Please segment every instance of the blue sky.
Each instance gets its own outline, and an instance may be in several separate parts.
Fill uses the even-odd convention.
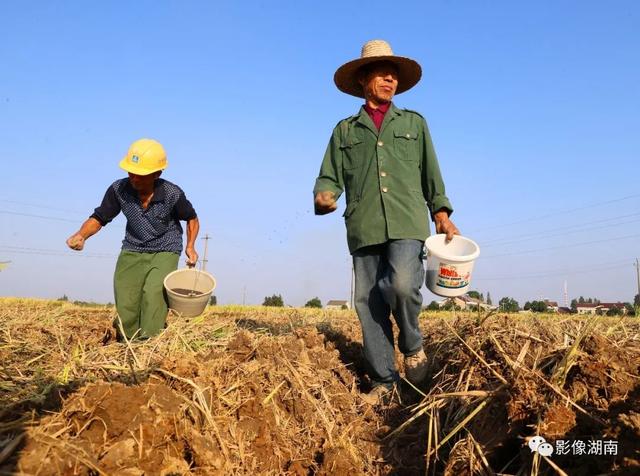
[[[359,56],[362,43],[379,37],[389,41],[397,54],[415,58],[423,66],[423,79],[414,89],[395,98],[396,105],[420,111],[428,120],[458,228],[482,247],[471,285],[494,299],[509,295],[521,302],[542,297],[560,301],[566,279],[570,298],[581,295],[628,302],[637,291],[633,262],[640,254],[640,195],[637,160],[640,152],[640,4],[632,1],[491,2],[459,1],[402,2],[390,10],[388,2],[115,2],[3,2],[0,6],[0,157],[3,181],[0,190],[0,261],[13,261],[0,275],[0,295],[112,301],[112,272],[125,228],[121,217],[91,239],[82,254],[66,251],[64,241],[99,203],[108,185],[124,174],[116,165],[134,139],[152,137],[164,144],[171,164],[163,177],[182,186],[199,213],[203,233],[210,233],[209,269],[217,278],[220,303],[261,303],[264,296],[279,292],[289,304],[301,305],[310,298],[349,299],[350,262],[341,212],[325,217],[313,217],[311,191],[331,130],[339,120],[356,112],[360,101],[340,93],[331,81],[337,66]],[[426,303],[435,297],[425,291]]]

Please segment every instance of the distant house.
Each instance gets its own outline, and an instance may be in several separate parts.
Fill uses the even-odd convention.
[[[452,298],[448,298],[444,299],[441,301],[437,302],[439,308],[443,308],[447,304],[451,303],[455,306],[460,307],[458,308],[463,309],[467,306],[466,305],[465,301],[460,297],[456,297]]]
[[[343,300],[329,300],[325,306],[325,309],[342,309],[346,307],[346,309],[350,309],[351,307],[349,301]]]
[[[561,314],[568,314],[572,313],[572,312],[571,308],[567,307],[559,307],[557,312]]]
[[[438,306],[441,308],[445,306],[447,303],[452,302],[456,306],[463,310],[477,310],[479,306],[482,310],[488,310],[495,309],[495,307],[485,303],[479,299],[470,297],[466,295],[457,297],[444,299],[443,301],[438,302]]]
[[[608,311],[615,308],[621,311],[621,314],[626,314],[627,310],[624,304],[625,303],[618,302],[616,303],[600,303],[600,308],[602,313],[606,314]]]
[[[606,314],[610,310],[614,308],[620,310],[622,314],[626,314],[627,310],[624,303],[616,302],[618,303],[587,303],[577,304],[577,310],[578,314]]]
[[[544,302],[546,304],[548,313],[549,312],[557,312],[559,311],[559,307],[558,303],[554,301],[550,301],[545,299]]]
[[[576,309],[578,314],[596,314],[599,304],[591,303],[578,303]]]

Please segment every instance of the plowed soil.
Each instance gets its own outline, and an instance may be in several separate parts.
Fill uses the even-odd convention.
[[[573,317],[426,313],[421,317],[430,369],[429,379],[416,389],[404,381],[389,404],[369,406],[359,396],[370,389],[361,355],[361,336],[356,316],[352,312],[252,307],[212,307],[202,317],[188,320],[172,315],[164,335],[144,342],[117,343],[110,325],[114,317],[111,309],[85,309],[66,304],[21,300],[0,300],[0,474],[75,475],[221,475],[234,474],[271,475],[445,474],[450,475],[495,474],[640,474],[640,320]],[[616,454],[604,455],[553,454],[545,459],[529,449],[527,441],[537,434],[549,441],[616,441]]]

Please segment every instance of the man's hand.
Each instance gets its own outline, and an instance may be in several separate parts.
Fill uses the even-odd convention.
[[[102,226],[98,220],[92,217],[90,217],[81,225],[80,229],[66,240],[66,243],[71,249],[79,251],[83,249],[86,240],[92,236],[100,230]]]
[[[187,259],[186,263],[189,268],[193,268],[196,264],[198,259],[198,255],[194,247],[192,246],[187,246],[185,250],[185,254],[187,255]]]
[[[448,241],[452,240],[454,235],[460,235],[459,231],[455,225],[449,218],[448,212],[445,210],[440,210],[434,214],[434,218],[436,229],[436,233],[446,233],[446,240]]]
[[[334,193],[329,191],[322,192],[318,192],[315,197],[314,203],[315,213],[317,215],[322,215],[330,213],[337,209],[337,204]]]
[[[84,248],[85,239],[80,233],[76,233],[69,237],[66,241],[66,243],[69,247],[70,248],[74,250],[80,251]]]

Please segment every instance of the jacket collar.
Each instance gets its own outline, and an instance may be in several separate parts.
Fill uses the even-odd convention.
[[[394,103],[391,103],[391,106],[387,112],[381,126],[379,134],[381,135],[383,132],[386,126],[398,116],[402,115],[402,111],[396,107]]]
[[[373,132],[377,136],[381,135],[388,123],[394,120],[398,116],[402,115],[402,110],[396,107],[394,103],[392,102],[389,109],[385,115],[385,117],[379,131],[378,131],[369,115],[365,109],[364,105],[362,105],[358,114],[356,122],[361,124]]]

